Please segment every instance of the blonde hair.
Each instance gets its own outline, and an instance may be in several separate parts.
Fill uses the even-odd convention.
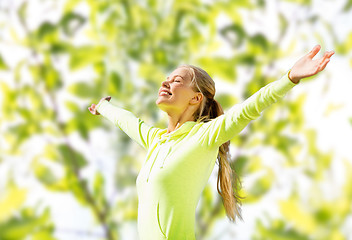
[[[231,141],[228,141],[219,147],[219,153],[217,158],[219,167],[217,182],[217,190],[221,197],[228,217],[231,221],[235,221],[237,216],[242,220],[241,211],[241,198],[238,193],[241,187],[241,183],[239,178],[235,171],[231,167],[229,163],[230,157],[229,146]],[[192,76],[192,80],[191,83],[194,88],[194,91],[202,93],[204,97],[198,109],[193,116],[196,122],[207,122],[223,114],[224,114],[222,107],[214,98],[215,94],[215,83],[211,77],[209,76],[207,72],[200,68],[192,65],[184,64],[186,65],[180,65],[179,68],[183,67],[189,69]]]

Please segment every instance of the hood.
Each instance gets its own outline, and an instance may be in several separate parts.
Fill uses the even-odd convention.
[[[180,127],[173,131],[169,133],[167,133],[167,128],[162,130],[160,133],[159,138],[159,142],[162,143],[166,141],[166,140],[178,138],[179,136],[189,132],[193,127],[193,126],[197,124],[196,122],[192,121],[188,121],[184,123],[180,126]]]

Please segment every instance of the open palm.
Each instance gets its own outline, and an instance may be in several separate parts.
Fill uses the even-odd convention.
[[[289,72],[289,77],[293,82],[297,83],[300,79],[308,77],[316,74],[323,70],[326,66],[329,61],[330,61],[330,57],[334,54],[334,51],[329,51],[325,52],[324,56],[320,58],[313,60],[313,57],[320,51],[321,47],[320,45],[316,45],[310,52],[298,60],[291,69],[290,74]]]

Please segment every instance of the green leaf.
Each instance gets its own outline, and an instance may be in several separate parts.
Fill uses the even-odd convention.
[[[42,66],[42,71],[44,79],[49,90],[52,90],[60,88],[62,85],[61,79],[58,71],[56,70],[51,66]]]
[[[1,239],[25,239],[30,233],[34,231],[37,226],[36,222],[29,219],[19,220],[21,219],[12,219],[12,220],[0,225],[0,235]]]
[[[250,66],[254,65],[256,61],[255,57],[256,56],[250,53],[241,53],[237,55],[236,56],[235,61],[235,65],[246,65]]]
[[[123,85],[121,76],[116,72],[114,72],[110,73],[108,88],[108,93],[115,96],[116,97],[120,94],[123,89],[122,90]]]
[[[93,193],[97,204],[100,209],[104,209],[107,203],[106,203],[104,191],[104,177],[101,172],[97,172],[95,175],[93,186]]]
[[[16,210],[20,208],[26,199],[27,194],[27,190],[15,187],[11,187],[6,191],[5,195],[0,195],[0,223],[5,221],[11,217]]]
[[[45,185],[50,186],[58,182],[58,180],[55,176],[55,175],[50,168],[42,164],[37,161],[36,160],[33,164],[34,172],[37,178],[41,183]]]
[[[55,42],[50,45],[50,53],[53,54],[60,54],[69,52],[73,47],[68,43],[60,41],[61,42]]]
[[[71,55],[70,62],[70,66],[71,70],[77,70],[81,68],[85,67],[88,65],[94,64],[94,63],[103,61],[106,53],[106,48],[102,46],[84,46],[82,47],[74,48],[70,50]]]
[[[288,224],[282,220],[272,220],[269,226],[263,224],[261,220],[256,223],[256,229],[254,232],[253,240],[308,240],[312,238],[299,233],[295,230]]]
[[[215,97],[215,98],[221,105],[225,112],[226,112],[225,109],[231,108],[233,106],[237,103],[238,103],[238,99],[234,96],[230,94],[220,94]]]
[[[298,230],[300,232],[305,234],[310,235],[316,232],[318,226],[316,221],[313,216],[313,214],[297,202],[297,199],[291,198],[291,199],[279,202],[281,212],[286,219],[293,224],[294,228]]]
[[[7,133],[4,134],[9,134],[15,136],[16,140],[16,141],[13,146],[12,146],[14,150],[17,150],[19,146],[24,143],[24,141],[28,139],[29,137],[39,133],[41,131],[40,122],[35,121],[30,119],[31,120],[26,119],[29,120],[25,123],[20,124],[12,126],[7,129]],[[25,109],[22,113],[23,113],[27,112],[26,111]]]
[[[236,24],[232,24],[230,25],[225,27],[220,30],[220,34],[234,47],[238,47],[243,44],[244,40],[245,39],[247,35],[245,31],[241,25]]]
[[[51,22],[45,21],[40,26],[37,31],[37,36],[39,41],[45,39],[50,41],[50,40],[53,36],[53,35],[57,34],[57,26]]]
[[[7,70],[8,68],[8,67],[2,56],[0,54],[0,70]]]
[[[65,106],[72,112],[77,112],[81,111],[80,106],[74,102],[70,101],[65,101]]]
[[[242,176],[247,172],[247,168],[249,159],[247,156],[241,155],[236,158],[235,161],[231,162],[231,168],[234,169],[237,174],[237,175]]]
[[[233,83],[237,80],[236,78],[237,74],[235,66],[235,59],[230,59],[222,57],[205,57],[198,59],[198,60],[203,69],[207,69],[206,70],[212,78],[217,77],[217,76],[223,79]]]
[[[45,230],[41,230],[33,234],[31,240],[56,240],[58,239],[54,237],[52,231],[44,229]]]
[[[256,34],[248,39],[250,44],[249,49],[256,54],[262,54],[269,51],[270,44],[267,39],[263,34]]]
[[[82,16],[82,15],[72,12],[67,12],[61,20],[60,23],[61,27],[62,25],[63,30],[66,35],[71,36],[76,33],[76,32],[86,21],[85,17]]]
[[[159,84],[166,79],[166,76],[164,72],[159,67],[154,64],[145,63],[141,63],[139,67],[138,73],[139,77],[140,77],[144,78],[147,82],[151,82]]]
[[[347,12],[350,11],[351,7],[352,9],[352,0],[348,0],[345,4],[344,9],[343,7],[343,11]]]
[[[25,25],[27,21],[26,19],[27,17],[26,13],[27,9],[28,3],[27,1],[24,1],[18,9],[17,13],[19,18],[22,25]]]
[[[87,163],[83,155],[71,147],[63,144],[58,146],[58,150],[60,154],[61,160],[66,166],[70,166],[73,168],[78,169],[83,167],[87,165]]]
[[[26,208],[21,211],[21,216],[15,217],[4,223],[0,223],[0,239],[26,239],[34,233],[38,232],[43,230],[50,231],[50,213],[48,208],[45,209],[42,215],[36,217],[32,208]]]
[[[91,200],[87,198],[87,193],[84,191],[88,191],[87,184],[86,180],[81,179],[80,181],[75,174],[69,170],[68,172],[67,170],[66,180],[69,185],[70,192],[74,195],[76,199],[81,205],[86,206],[92,204],[96,204],[89,201]]]
[[[244,195],[247,197],[242,201],[245,203],[252,203],[256,202],[262,198],[271,188],[274,178],[273,174],[270,170],[269,173],[258,178],[252,185],[248,190],[246,189],[243,190],[248,191],[243,194]]]
[[[74,11],[74,9],[78,4],[82,2],[81,0],[72,0],[65,2],[64,9],[64,11],[65,13]]]
[[[83,155],[71,147],[71,146],[64,144],[55,145],[57,144],[50,144],[52,145],[47,145],[44,150],[43,157],[46,157],[45,158],[62,164],[69,169],[73,169],[78,170],[83,167],[87,165],[87,163]]]
[[[94,87],[94,85],[82,82],[79,82],[74,84],[69,87],[69,91],[76,96],[86,98],[94,98],[96,95],[97,97],[98,89],[95,85]]]
[[[100,173],[102,172],[97,172],[95,175],[94,181],[93,188],[94,195],[99,196],[97,195],[102,195],[103,193],[104,182],[104,178],[102,174]]]

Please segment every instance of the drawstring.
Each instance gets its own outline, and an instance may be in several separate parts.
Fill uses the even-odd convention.
[[[169,141],[167,144],[167,148],[163,150],[163,155],[164,153],[163,160],[160,164],[159,167],[162,168],[163,168],[165,161],[167,157],[171,151],[171,147]]]
[[[165,161],[167,157],[171,151],[171,145],[169,141],[171,136],[170,134],[167,138],[168,139],[164,138],[160,139],[157,144],[158,145],[157,148],[158,148],[157,157],[155,157],[153,162],[151,166],[148,174],[147,181],[148,182],[150,175],[155,163],[156,159],[159,158],[159,155],[162,154],[161,157],[162,160],[159,165],[160,168],[163,168]],[[164,143],[165,143],[164,146],[162,146],[160,145]]]

